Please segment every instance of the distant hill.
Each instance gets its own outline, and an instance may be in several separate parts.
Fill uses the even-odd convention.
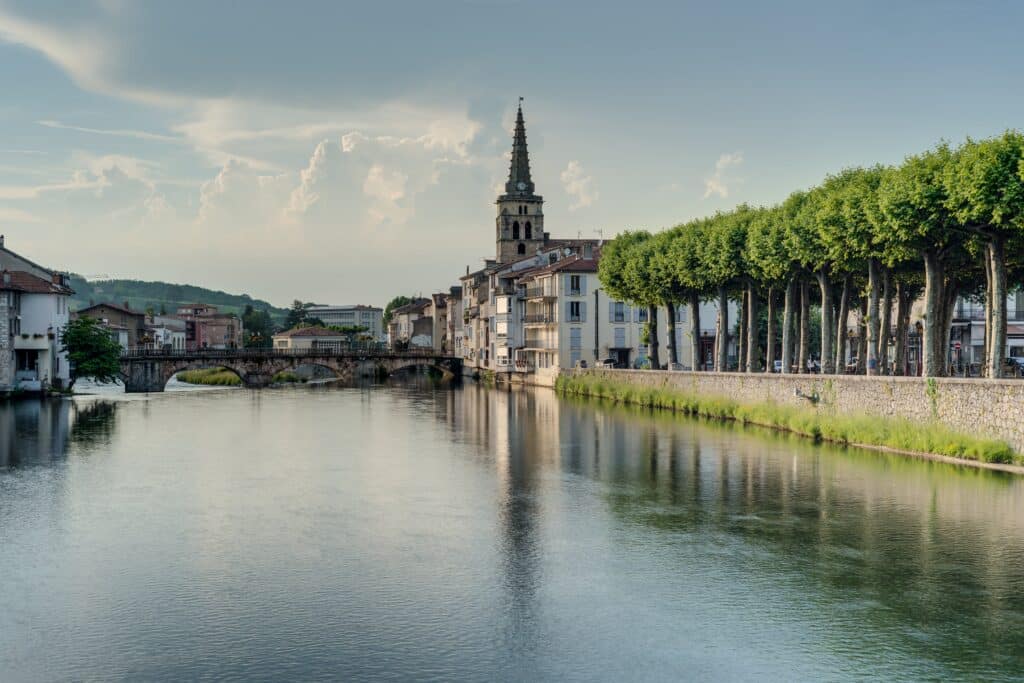
[[[72,310],[79,310],[94,303],[109,302],[123,304],[127,301],[130,308],[141,311],[151,308],[158,314],[163,310],[172,314],[180,304],[201,303],[215,305],[223,312],[241,315],[246,305],[251,305],[255,310],[266,309],[275,321],[282,321],[287,314],[287,309],[275,307],[265,301],[253,298],[246,294],[233,294],[191,285],[184,285],[155,281],[126,280],[122,279],[88,281],[79,275],[71,274],[70,284],[75,293],[71,301]]]

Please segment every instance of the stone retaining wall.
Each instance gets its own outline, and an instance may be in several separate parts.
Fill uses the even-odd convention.
[[[951,378],[885,377],[722,373],[589,369],[565,373],[578,372],[648,387],[672,388],[698,394],[722,396],[743,403],[773,402],[779,404],[808,407],[835,414],[864,414],[904,418],[922,422],[935,419],[956,431],[1006,440],[1018,453],[1024,452],[1024,380],[992,380]]]

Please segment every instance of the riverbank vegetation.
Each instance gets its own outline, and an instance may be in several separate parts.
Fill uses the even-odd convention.
[[[867,374],[907,373],[911,306],[923,293],[922,366],[924,376],[942,376],[950,373],[949,342],[957,298],[963,296],[985,304],[984,376],[996,378],[1002,375],[1007,342],[1007,292],[1024,281],[1024,135],[1012,130],[994,139],[968,140],[958,147],[943,143],[894,167],[851,168],[826,178],[818,187],[795,192],[779,205],[767,207],[740,206],[654,234],[643,231],[624,232],[603,246],[599,276],[610,295],[650,310],[648,320],[655,321],[659,307],[665,307],[670,329],[674,329],[677,306],[689,306],[689,333],[695,341],[701,334],[700,301],[717,301],[718,309],[714,370],[729,370],[728,335],[736,329],[740,372],[770,371],[779,359],[784,372],[805,372],[812,354],[818,356],[822,373],[843,373],[849,356],[858,359],[857,371]],[[667,350],[669,363],[686,362],[700,369],[699,344],[693,343],[694,358],[680,360],[671,333]],[[848,350],[850,320],[857,311],[857,348]],[[728,302],[738,302],[738,320],[730,326]],[[656,368],[659,364],[656,346],[649,351]],[[821,331],[815,349],[811,326]]]
[[[647,407],[670,410],[689,415],[762,426],[794,433],[816,440],[846,445],[889,448],[901,451],[939,455],[989,463],[1022,463],[1021,458],[1004,442],[957,433],[937,423],[917,423],[907,420],[861,415],[832,415],[810,409],[779,405],[774,403],[744,404],[724,397],[700,395],[667,388],[651,388],[589,375],[563,376],[556,381],[556,391],[564,395],[584,396]]]
[[[242,382],[238,375],[231,371],[224,368],[209,368],[185,371],[177,373],[177,379],[182,382],[191,384],[215,386],[240,386]],[[292,371],[281,371],[274,375],[272,382],[276,384],[303,383],[307,381]]]

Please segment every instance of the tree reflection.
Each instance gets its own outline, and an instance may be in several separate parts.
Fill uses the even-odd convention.
[[[115,403],[107,401],[98,401],[82,403],[66,400],[24,400],[0,405],[0,470],[22,466],[46,464],[64,459],[71,443],[90,445],[108,442],[114,429]]]

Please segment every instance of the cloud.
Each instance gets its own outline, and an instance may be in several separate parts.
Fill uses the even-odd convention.
[[[107,136],[122,137],[151,141],[169,142],[179,144],[185,141],[184,137],[159,134],[146,131],[127,129],[100,129],[67,124],[54,120],[38,120],[38,124],[45,127]]]
[[[584,169],[578,161],[572,160],[562,172],[560,178],[566,192],[573,200],[568,208],[572,211],[590,206],[599,198],[599,194],[593,187],[593,178],[585,173]]]
[[[705,191],[703,195],[705,199],[717,194],[720,198],[726,198],[729,194],[729,187],[727,183],[732,182],[727,178],[729,170],[739,166],[743,161],[743,157],[741,152],[735,152],[722,154],[716,162],[713,174],[705,180]]]

